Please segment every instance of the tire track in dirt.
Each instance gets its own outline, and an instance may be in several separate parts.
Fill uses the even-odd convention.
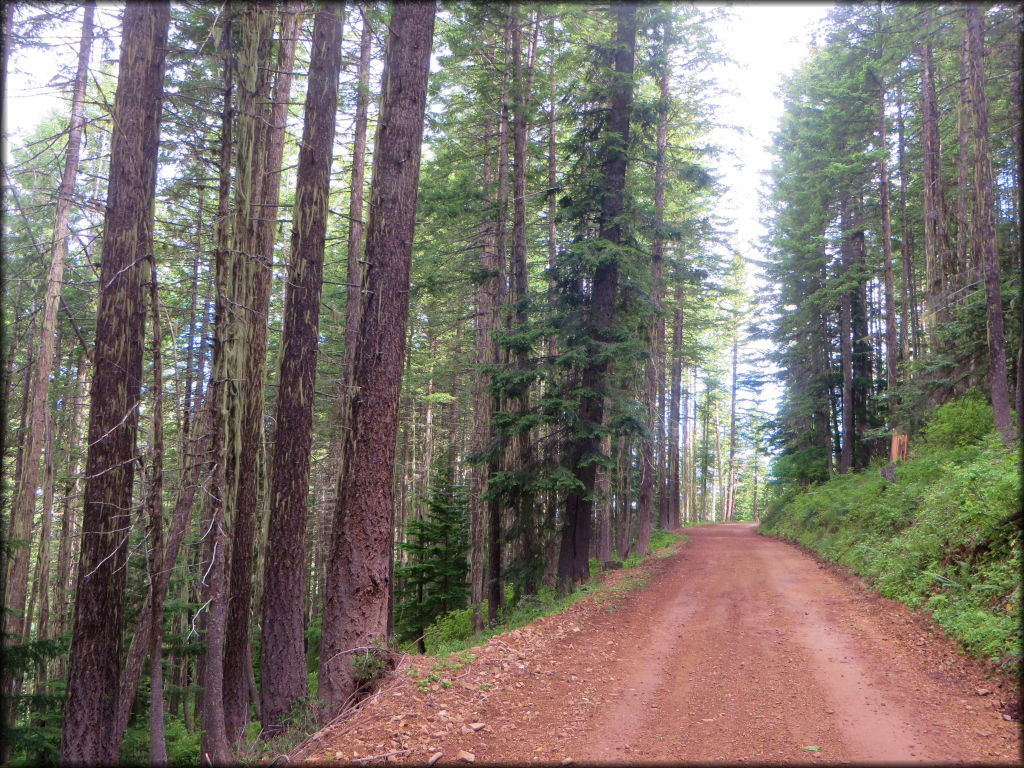
[[[418,685],[407,672],[400,673],[356,716],[316,735],[293,759],[350,760],[389,754],[388,762],[421,763],[441,752],[440,764],[462,762],[470,752],[476,762],[583,762],[714,761],[767,763],[850,762],[939,762],[1006,763],[1020,761],[1019,723],[1005,720],[1002,710],[1014,699],[1012,680],[987,678],[979,665],[956,654],[950,642],[931,633],[928,622],[900,605],[868,592],[858,581],[831,571],[792,545],[757,535],[751,524],[721,524],[686,529],[689,540],[668,558],[650,560],[636,570],[608,573],[609,585],[642,576],[648,583],[626,594],[607,589],[585,596],[564,612],[497,636],[471,652],[477,656],[448,682],[422,683],[434,660],[410,656],[405,663],[418,669]]]

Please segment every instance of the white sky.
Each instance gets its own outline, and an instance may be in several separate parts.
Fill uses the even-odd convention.
[[[742,126],[747,133],[741,136],[737,131],[721,130],[716,137],[717,141],[736,155],[725,159],[721,169],[728,187],[721,212],[735,220],[737,228],[736,248],[745,254],[754,249],[753,243],[764,233],[759,221],[757,195],[762,179],[770,164],[769,145],[782,111],[782,103],[775,95],[783,76],[790,74],[806,55],[811,33],[834,3],[793,3],[740,2],[727,4],[733,18],[717,28],[718,36],[736,63],[718,68],[720,81],[736,93],[724,99],[719,116],[719,123]]]
[[[782,102],[775,95],[785,75],[789,75],[806,56],[813,31],[834,3],[793,3],[740,2],[726,4],[732,18],[717,26],[716,33],[735,63],[716,67],[720,83],[733,93],[723,97],[718,116],[720,127],[712,134],[715,141],[725,149],[719,169],[726,190],[715,211],[733,222],[735,233],[732,239],[733,248],[748,259],[760,257],[760,239],[766,232],[760,221],[759,192],[771,162],[769,148],[782,111]],[[774,415],[781,395],[778,383],[770,382],[760,392],[762,410]],[[762,290],[755,265],[748,264],[747,285],[752,296]],[[767,352],[769,345],[763,342],[746,352]],[[766,365],[762,362],[755,366],[763,373]],[[743,132],[723,126],[739,126]]]

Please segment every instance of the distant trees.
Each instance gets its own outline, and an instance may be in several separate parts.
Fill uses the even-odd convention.
[[[12,759],[128,760],[229,762],[244,756],[252,719],[272,738],[299,712],[320,719],[358,697],[352,657],[395,638],[417,639],[446,611],[465,610],[476,628],[501,620],[510,602],[585,580],[593,556],[605,561],[647,551],[652,528],[747,514],[757,508],[766,455],[749,382],[736,372],[745,341],[741,264],[724,247],[714,208],[707,67],[718,56],[704,11],[689,7],[523,3],[447,5],[435,20],[431,3],[349,4],[127,5],[119,69],[88,64],[88,22],[71,7],[6,6],[14,63],[39,32],[73,27],[82,52],[69,116],[54,115],[13,151],[4,200],[9,302],[5,302],[5,476],[18,493],[2,505],[8,535],[5,658],[15,659],[5,687]],[[93,13],[97,50],[122,22],[102,4]]]
[[[829,17],[827,39],[785,84],[786,110],[775,144],[773,216],[768,272],[775,282],[773,336],[787,387],[775,430],[781,454],[775,470],[782,479],[803,484],[825,479],[835,465],[841,472],[864,467],[872,456],[889,453],[882,437],[915,430],[931,408],[974,386],[989,390],[997,429],[1008,441],[1013,435],[1009,403],[1018,361],[1008,360],[1004,350],[1021,342],[1020,322],[1004,324],[1010,279],[1020,271],[1020,235],[1011,203],[1019,194],[1019,148],[1010,137],[1020,104],[1000,97],[997,84],[1020,70],[1019,48],[1009,42],[1021,23],[1018,11],[1005,8],[882,5],[838,8]],[[990,121],[1004,127],[999,151],[989,143]],[[890,206],[891,167],[899,178],[899,203]],[[894,253],[900,253],[901,270],[892,263]],[[973,157],[973,178],[968,172],[968,159]]]

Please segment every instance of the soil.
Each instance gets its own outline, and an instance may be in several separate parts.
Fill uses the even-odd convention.
[[[542,618],[447,660],[403,656],[396,671],[372,697],[307,740],[288,760],[424,763],[609,763],[723,761],[732,763],[893,762],[1019,763],[1021,756],[1019,709],[1015,681],[958,653],[935,624],[900,604],[877,596],[856,579],[781,541],[757,535],[752,524],[734,523],[689,528],[688,539],[667,557],[653,557],[634,569],[607,572],[603,586],[559,614]]]

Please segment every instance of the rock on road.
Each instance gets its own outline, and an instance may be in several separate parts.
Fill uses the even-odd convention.
[[[453,762],[710,762],[1009,762],[1021,759],[1019,722],[1006,719],[1012,706],[1011,680],[987,678],[979,665],[954,653],[951,644],[903,606],[867,592],[856,580],[836,574],[791,545],[755,534],[752,524],[733,523],[687,528],[688,541],[667,558],[650,560],[638,570],[611,573],[605,589],[582,599],[566,611],[489,640],[467,665],[438,665],[421,658],[408,658],[421,681],[433,668],[439,680],[418,684],[404,669],[355,715],[320,732],[292,758],[345,761],[388,754],[388,761],[424,762],[441,752],[438,764]],[[624,590],[630,581],[646,581],[631,591]]]

